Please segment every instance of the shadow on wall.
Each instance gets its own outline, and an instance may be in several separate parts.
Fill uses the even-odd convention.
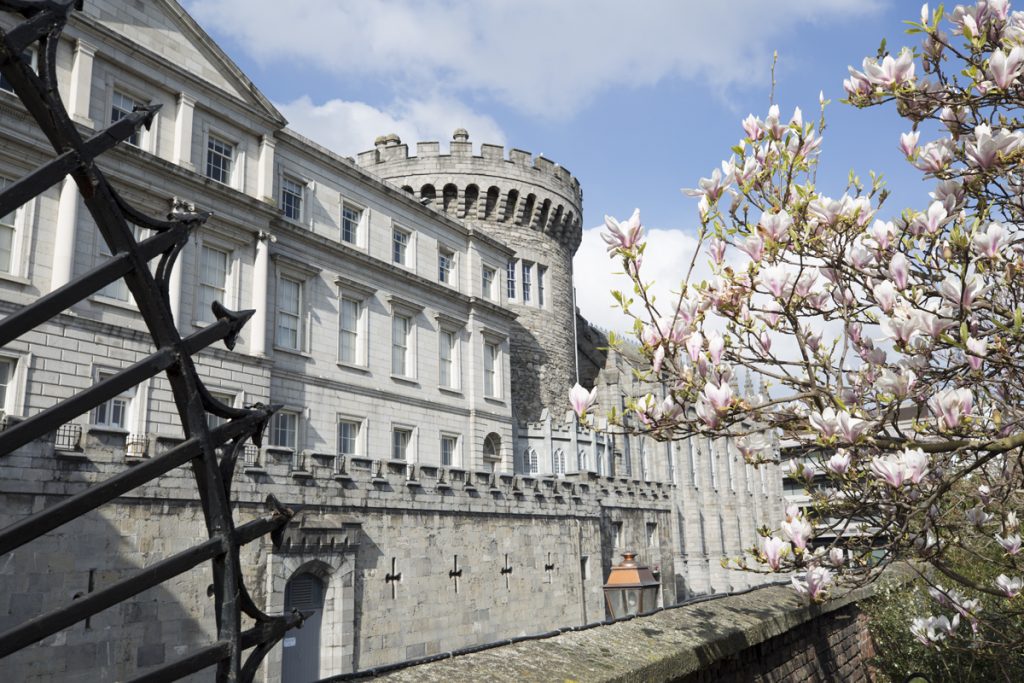
[[[163,502],[158,504],[128,501],[93,511],[20,548],[0,559],[0,632],[12,628],[136,573],[140,569],[207,537],[199,506]],[[37,682],[60,681],[91,683],[95,681],[120,680],[178,659],[213,641],[214,610],[212,598],[206,597],[206,587],[212,582],[209,562],[167,583],[157,586],[74,625],[4,659],[0,665],[5,681]],[[9,494],[0,496],[0,526],[5,526],[33,511],[36,496]],[[159,527],[171,521],[173,529]]]

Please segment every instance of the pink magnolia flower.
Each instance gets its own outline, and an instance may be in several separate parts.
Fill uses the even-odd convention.
[[[721,358],[724,350],[725,341],[722,335],[713,329],[708,336],[708,350],[713,364],[717,365],[721,362]]]
[[[758,235],[752,235],[747,237],[744,243],[739,247],[745,252],[746,252],[755,263],[759,263],[763,257],[764,251],[764,242]]]
[[[1024,579],[1017,577],[1011,578],[1001,573],[994,581],[997,588],[1005,593],[1008,598],[1012,598],[1016,597],[1024,586]]]
[[[781,298],[792,277],[792,273],[783,264],[779,264],[763,269],[760,275],[760,281],[775,298]]]
[[[879,249],[884,250],[888,249],[891,244],[896,232],[894,224],[890,221],[883,221],[876,219],[873,224],[871,230],[871,236],[877,245]]]
[[[720,419],[717,411],[703,395],[698,400],[695,407],[695,411],[699,419],[706,424],[709,428],[713,429],[717,428],[720,423]]]
[[[909,265],[905,255],[900,252],[898,252],[893,255],[889,265],[889,273],[892,281],[898,290],[906,290],[909,279]]]
[[[790,543],[786,542],[776,536],[772,536],[762,541],[762,550],[766,561],[769,567],[774,571],[778,571],[782,561],[789,553],[791,549]]]
[[[1004,229],[1002,225],[996,222],[991,222],[984,233],[979,232],[974,235],[972,239],[972,246],[975,252],[980,256],[984,258],[997,259],[1001,257],[1001,253],[1010,240],[1010,234]]]
[[[826,465],[828,470],[839,476],[843,476],[849,469],[851,462],[851,454],[847,451],[842,449],[831,456]]]
[[[569,391],[569,397],[571,405],[574,411],[579,418],[584,418],[588,410],[596,403],[597,397],[597,389],[596,387],[589,392],[578,383]]]
[[[696,331],[687,337],[685,344],[689,357],[692,362],[696,362],[702,351],[704,339],[700,332]]]
[[[808,570],[802,579],[797,577],[792,577],[792,585],[794,589],[806,602],[819,602],[825,599],[827,592],[833,581],[833,573],[826,567],[818,566]]]
[[[925,475],[929,470],[929,465],[930,461],[928,456],[922,449],[918,448],[913,450],[905,449],[902,455],[902,460],[907,477],[913,484],[919,484]]]
[[[842,548],[832,547],[829,551],[829,560],[832,565],[836,567],[841,567],[845,562],[845,552]]]
[[[661,372],[661,369],[664,362],[666,353],[664,344],[659,344],[652,358],[652,371],[656,374]]]
[[[866,79],[874,86],[891,87],[903,85],[913,81],[915,69],[912,52],[905,47],[895,60],[891,55],[887,55],[879,62],[865,57],[862,66]]]
[[[894,488],[898,488],[902,486],[907,477],[907,472],[902,458],[896,455],[891,454],[883,457],[876,456],[872,458],[869,468],[876,478]]]
[[[998,88],[1005,90],[1014,83],[1020,74],[1021,68],[1024,63],[1024,48],[1018,45],[1013,48],[1007,53],[999,48],[993,51],[989,59],[989,67],[988,72],[991,79]]]
[[[763,137],[764,133],[762,129],[762,121],[750,113],[742,122],[743,129],[749,139],[755,142],[759,140]]]
[[[990,488],[986,485],[980,485],[977,489],[978,498],[980,499],[983,505],[988,505],[991,499],[991,492]]]
[[[765,236],[775,242],[784,242],[788,240],[788,233],[790,228],[793,224],[793,220],[787,211],[783,210],[776,213],[763,213],[758,224]]]
[[[732,181],[731,175],[724,177],[719,169],[714,169],[711,174],[711,178],[701,178],[698,182],[698,188],[692,189],[682,189],[683,193],[690,196],[701,196],[706,197],[709,202],[714,202],[721,197],[725,189]]]
[[[733,398],[732,388],[728,382],[723,381],[720,385],[716,385],[709,382],[704,387],[703,394],[707,401],[716,411],[723,412],[730,406]]]
[[[996,533],[995,539],[1008,555],[1017,555],[1021,549],[1021,538],[1019,534],[1013,534],[1007,535],[1005,538]]]
[[[819,273],[817,269],[806,270],[800,274],[794,286],[794,293],[801,298],[807,297],[818,283]]]
[[[899,149],[903,152],[906,157],[911,157],[917,145],[920,135],[920,131],[914,131],[907,133],[901,133],[900,138]]]
[[[886,368],[876,382],[876,386],[883,391],[892,394],[898,400],[906,398],[915,385],[917,376],[912,370],[907,370],[896,373]]]
[[[980,124],[974,128],[973,140],[968,140],[965,145],[965,151],[968,161],[973,165],[983,170],[991,168],[996,165],[1001,154],[1007,153],[1016,145],[1018,140],[1015,135],[1004,129],[993,135],[991,127],[986,124]]]
[[[776,140],[780,140],[785,131],[785,127],[780,120],[780,113],[778,105],[771,105],[765,120],[764,125],[765,130],[772,139]]]
[[[974,274],[967,277],[961,285],[961,279],[951,272],[939,285],[939,292],[943,298],[968,311],[973,305],[976,298],[986,290],[980,278]]]
[[[781,526],[783,535],[792,543],[793,547],[803,551],[806,547],[813,535],[813,528],[804,516],[793,516],[790,520],[783,522]]]
[[[973,407],[973,396],[969,388],[952,389],[948,388],[934,394],[928,402],[929,407],[937,419],[940,429],[948,430],[957,428],[964,417],[970,415]]]
[[[709,252],[715,264],[720,265],[723,261],[726,247],[726,243],[722,240],[717,238],[712,240],[709,246]]]
[[[965,516],[969,523],[979,528],[983,527],[988,522],[992,519],[992,515],[984,510],[983,506],[979,505],[966,511]]]
[[[914,618],[910,628],[911,632],[918,641],[927,646],[931,646],[942,641],[955,632],[959,625],[960,615],[956,614],[951,622],[945,615],[937,617],[931,616],[924,618]]]
[[[927,232],[932,235],[937,234],[948,215],[945,206],[940,202],[936,201],[931,204],[926,212],[922,217],[922,225]]]
[[[937,173],[945,169],[951,161],[953,156],[952,142],[947,139],[941,139],[927,143],[922,147],[917,159],[913,165],[919,169],[927,173]]]
[[[942,333],[954,324],[952,320],[940,317],[934,313],[924,310],[915,310],[911,318],[912,323],[920,334],[936,339],[940,337]]]
[[[979,370],[982,366],[984,357],[987,355],[987,348],[988,344],[987,340],[968,337],[966,343],[967,353],[967,359],[970,367],[974,370]]]
[[[897,292],[896,288],[891,281],[884,281],[874,286],[872,291],[876,301],[883,312],[887,314],[891,313],[896,302]]]
[[[640,220],[639,209],[635,209],[630,219],[621,222],[610,216],[605,215],[605,224],[608,229],[608,233],[602,233],[602,238],[608,246],[608,252],[613,253],[618,249],[629,250],[636,246],[641,240],[643,230]]]
[[[843,86],[848,95],[852,97],[868,95],[872,92],[873,88],[871,83],[863,73],[856,70],[851,66],[848,70],[850,74],[850,78],[843,81]]]

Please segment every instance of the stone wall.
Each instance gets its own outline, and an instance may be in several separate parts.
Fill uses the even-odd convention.
[[[255,602],[270,614],[283,611],[286,582],[301,571],[318,575],[327,587],[320,642],[323,677],[605,618],[601,587],[612,559],[613,528],[640,544],[650,523],[665,531],[655,544],[638,548],[643,558],[671,578],[673,555],[669,540],[671,487],[663,484],[601,478],[590,474],[535,478],[360,457],[336,463],[312,455],[301,472],[269,451],[257,467],[239,468],[234,481],[237,523],[263,514],[269,493],[288,506],[305,505],[276,548],[265,538],[244,548],[241,561]],[[8,555],[0,568],[0,631],[110,584],[207,537],[190,470],[186,466]],[[3,660],[12,681],[110,681],[178,658],[211,641],[214,620],[212,600],[205,593],[211,579],[208,564]],[[65,452],[41,439],[7,456],[0,472],[0,527],[24,517],[131,466],[122,447],[90,435],[88,451]],[[279,644],[265,662],[258,681],[280,680],[282,648]],[[675,585],[667,577],[661,598],[666,605],[675,602]],[[164,439],[158,451],[174,445]],[[457,582],[449,572],[462,570]]]
[[[821,606],[805,606],[788,586],[769,586],[741,594],[671,608],[644,617],[517,642],[395,670],[371,672],[377,681],[421,683],[480,680],[502,683],[525,681],[578,681],[590,683],[743,681],[858,682],[870,680],[868,664],[873,652],[864,617],[856,605],[874,592],[871,586],[843,593]],[[367,680],[366,676],[343,676],[335,680]]]

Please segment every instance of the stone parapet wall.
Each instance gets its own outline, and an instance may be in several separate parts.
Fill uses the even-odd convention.
[[[373,680],[422,683],[485,680],[494,682],[545,681],[687,683],[718,681],[848,681],[856,683],[870,681],[868,664],[873,652],[865,617],[856,604],[872,595],[873,587],[859,588],[820,606],[804,606],[788,586],[771,586],[732,596],[680,606],[635,619],[513,643],[388,672],[376,671]],[[359,676],[345,676],[342,680],[368,680]]]

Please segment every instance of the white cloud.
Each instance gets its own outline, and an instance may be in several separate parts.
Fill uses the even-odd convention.
[[[632,296],[632,283],[622,271],[621,260],[608,258],[605,242],[599,236],[605,230],[604,226],[584,230],[581,244],[574,258],[574,275],[578,307],[585,318],[595,325],[621,333],[632,333],[632,319],[624,315],[610,294],[611,290],[619,290],[628,295]],[[641,271],[646,282],[654,281],[655,303],[673,301],[672,292],[677,293],[697,244],[696,237],[677,229],[646,229],[647,245]],[[704,256],[698,258],[695,274],[697,281],[705,279],[711,275]],[[632,309],[639,315],[643,310],[640,300]],[[673,305],[665,303],[666,309],[674,309]]]
[[[422,91],[424,82],[450,93],[482,93],[530,115],[564,119],[611,86],[645,86],[673,76],[688,79],[720,89],[765,81],[772,48],[799,37],[813,23],[848,20],[879,10],[880,0],[777,0],[773,3],[754,0],[694,3],[675,0],[650,0],[625,6],[620,0],[524,0],[485,3],[478,0],[345,2],[334,0],[308,0],[285,7],[277,0],[193,0],[186,5],[200,22],[234,38],[253,59],[266,62],[288,58],[300,70],[307,65],[339,74],[379,79],[396,93]]]
[[[470,132],[472,140],[498,144],[505,144],[505,134],[491,117],[473,111],[458,101],[437,96],[419,100],[400,100],[381,110],[362,102],[333,99],[317,105],[307,95],[288,103],[276,105],[288,120],[290,128],[341,155],[352,156],[360,152],[372,149],[374,140],[379,135],[395,133],[413,150],[416,141],[449,141],[454,130],[460,127],[465,128]]]

